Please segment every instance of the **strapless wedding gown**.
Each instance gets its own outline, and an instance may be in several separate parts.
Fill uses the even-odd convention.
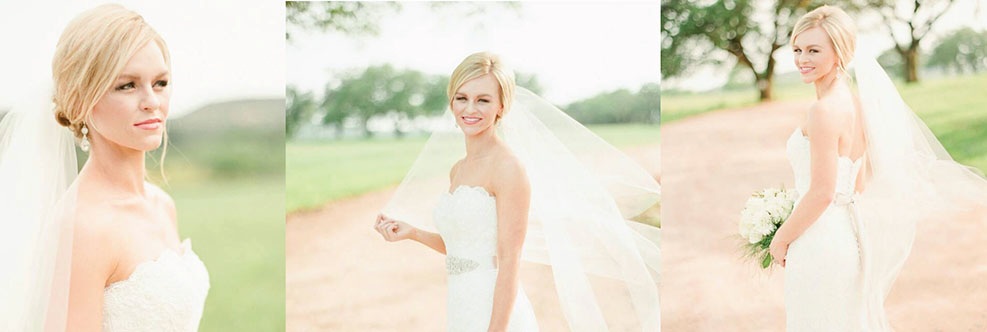
[[[109,332],[118,331],[139,331],[182,332],[197,331],[209,287],[209,277],[204,265],[192,250],[190,241],[186,239],[182,244],[179,252],[167,248],[156,260],[140,263],[127,279],[113,283],[104,290],[103,331]]]
[[[498,272],[496,265],[497,235],[497,219],[495,198],[490,196],[483,187],[460,186],[451,193],[444,193],[434,211],[434,221],[439,232],[444,241],[447,254],[446,261],[448,290],[447,297],[447,330],[459,332],[486,331],[491,318],[496,280]],[[532,306],[519,284],[518,291],[510,318],[508,331],[537,331],[538,327]]]
[[[861,331],[860,321],[862,296],[860,281],[861,268],[857,237],[854,226],[853,197],[856,177],[861,166],[860,160],[853,161],[846,157],[839,157],[837,162],[836,195],[834,201],[812,225],[790,245],[787,255],[785,271],[785,302],[787,331]],[[795,176],[796,189],[800,196],[808,190],[811,178],[809,141],[802,133],[800,129],[796,129],[787,142],[787,154]]]

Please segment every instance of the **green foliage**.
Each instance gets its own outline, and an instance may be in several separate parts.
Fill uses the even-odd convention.
[[[425,138],[414,138],[390,139],[346,140],[327,142],[288,142],[286,153],[286,203],[287,211],[292,212],[315,208],[331,201],[350,197],[387,188],[398,184],[405,175],[425,143]],[[655,125],[633,124],[597,125],[589,128],[615,146],[622,147],[657,144],[659,135],[659,127]],[[650,223],[657,223],[656,212],[651,215]]]
[[[285,114],[286,112],[285,126],[286,136],[291,137],[302,123],[303,125],[313,114],[317,105],[314,97],[311,92],[300,92],[293,86],[289,85],[286,89],[286,97]]]
[[[987,69],[987,31],[978,32],[968,27],[966,27],[952,33],[941,41],[933,50],[928,58],[926,67],[935,68],[939,68],[952,71],[959,74],[980,72]]]
[[[447,100],[445,90],[448,80],[441,77],[426,75],[418,71],[396,69],[389,65],[371,66],[358,74],[343,77],[338,87],[327,86],[326,96],[322,103],[323,124],[341,125],[343,121],[351,116],[360,120],[364,127],[365,136],[369,137],[373,134],[366,126],[367,122],[374,117],[388,115],[398,124],[420,115],[434,114],[442,111]],[[395,126],[399,131],[401,126]],[[404,134],[398,131],[398,136]]]
[[[565,108],[565,112],[581,123],[586,124],[640,123],[657,123],[660,106],[660,88],[658,84],[645,84],[636,94],[626,89],[621,89],[609,92],[605,92],[589,98],[574,102]]]
[[[287,1],[286,6],[286,20],[287,26],[286,39],[291,40],[291,30],[302,30],[309,29],[325,31],[336,31],[353,35],[375,35],[379,33],[378,23],[384,15],[395,12],[401,8],[400,4],[395,2],[367,2],[329,1],[325,2]]]
[[[788,42],[788,38],[796,20],[808,10],[819,5],[821,1],[787,0],[764,1],[752,0],[717,0],[710,2],[699,2],[684,0],[667,0],[662,3],[661,46],[661,70],[664,77],[673,77],[686,75],[699,66],[724,63],[723,53],[729,54],[739,67],[745,68],[754,74],[755,86],[759,88],[761,100],[771,99],[772,80],[774,73],[775,61],[772,54]]]

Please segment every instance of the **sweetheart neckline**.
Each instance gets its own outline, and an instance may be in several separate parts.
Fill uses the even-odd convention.
[[[449,192],[445,192],[446,195],[452,197],[462,189],[467,189],[478,190],[482,192],[485,196],[495,200],[495,197],[487,191],[485,187],[481,186],[476,186],[461,184],[456,187],[453,191]]]
[[[104,288],[104,292],[121,284],[134,280],[135,277],[142,268],[146,269],[146,266],[156,264],[161,262],[166,255],[171,254],[179,258],[186,258],[192,251],[190,238],[186,238],[179,246],[178,251],[171,248],[165,248],[155,259],[147,260],[137,264],[134,269],[127,278],[113,282]]]

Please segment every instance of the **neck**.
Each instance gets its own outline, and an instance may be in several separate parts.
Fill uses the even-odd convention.
[[[485,130],[475,135],[466,136],[466,159],[474,159],[483,157],[491,152],[491,148],[498,144],[500,140],[496,133],[495,127],[491,126]]]
[[[144,195],[145,162],[145,152],[123,147],[103,140],[100,142],[92,144],[89,157],[79,175],[98,179],[108,184],[112,191],[122,193],[126,195]]]
[[[820,99],[825,96],[829,94],[836,86],[844,81],[844,79],[838,76],[835,68],[831,73],[819,79],[814,82],[816,93],[817,99]]]

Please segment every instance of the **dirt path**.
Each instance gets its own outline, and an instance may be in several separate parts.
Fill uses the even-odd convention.
[[[445,276],[444,257],[412,241],[386,243],[372,230],[373,219],[392,194],[392,189],[332,203],[316,211],[288,215],[286,227],[286,306],[287,331],[443,331],[445,326]],[[551,282],[551,272],[547,267],[531,264],[522,267],[522,283],[535,308],[542,331],[564,331],[565,327]],[[631,148],[625,151],[657,176],[659,172],[659,145]],[[619,315],[629,311],[622,308],[607,307],[604,303],[604,310]],[[597,281],[598,287],[614,287],[606,282]]]
[[[793,187],[791,171],[785,158],[784,143],[801,119],[807,103],[769,103],[753,108],[715,112],[662,126],[663,194],[662,211],[663,231],[662,235],[663,275],[661,293],[664,331],[784,331],[783,270],[765,273],[738,258],[737,222],[746,197],[753,191],[782,184]],[[887,304],[890,318],[897,331],[987,331],[987,280],[987,222],[983,216],[987,211],[980,211],[980,220],[972,220],[971,216],[945,217],[937,222],[921,225],[913,252],[893,290]]]

